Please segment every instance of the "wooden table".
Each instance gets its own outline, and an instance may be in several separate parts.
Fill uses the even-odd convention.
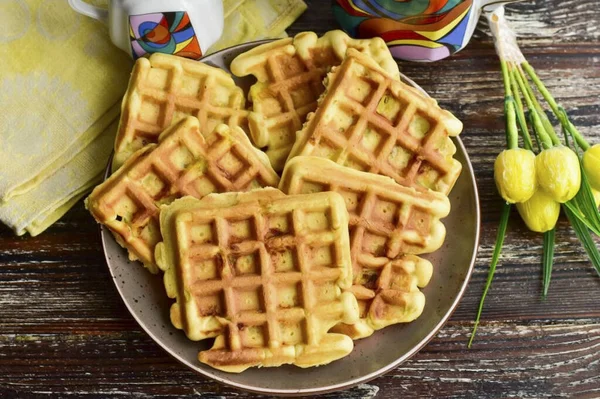
[[[466,346],[488,270],[502,203],[494,188],[492,167],[495,156],[504,147],[503,94],[499,65],[486,24],[481,24],[468,48],[451,59],[433,64],[402,64],[402,70],[465,122],[463,138],[477,174],[483,219],[481,245],[474,275],[458,310],[433,341],[409,361],[384,376],[343,393],[346,398],[380,397],[385,398],[428,396],[435,397],[600,397],[600,281],[564,218],[558,223],[556,260],[549,299],[541,300],[541,237],[528,231],[515,213],[511,219],[508,238],[493,287],[490,292],[476,342],[470,351]],[[54,226],[37,238],[15,238],[7,228],[0,228],[0,397],[97,397],[101,398],[199,395],[207,398],[252,396],[198,376],[171,358],[143,332],[127,311],[108,276],[96,224],[80,203]],[[584,134],[600,143],[600,9],[595,0],[539,0],[510,7],[509,19],[521,36],[520,43],[526,56]],[[310,8],[290,29],[291,34],[306,30],[325,31],[338,26],[332,17],[329,0],[306,0]]]

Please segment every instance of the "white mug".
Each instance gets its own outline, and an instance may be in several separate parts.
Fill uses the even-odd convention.
[[[104,22],[108,25],[111,40],[116,46],[130,54],[135,59],[151,53],[158,52],[177,55],[198,60],[207,49],[219,39],[223,31],[224,20],[222,0],[109,0],[107,9],[97,7],[80,0],[69,0],[70,6],[76,11],[82,14]]]

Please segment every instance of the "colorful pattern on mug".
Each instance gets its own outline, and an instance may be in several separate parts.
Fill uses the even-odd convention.
[[[435,61],[452,55],[463,47],[471,14],[473,10],[473,0],[336,0],[334,7],[334,14],[344,30],[352,36],[363,38],[382,37],[388,45],[393,56],[398,59],[418,61]]]
[[[130,35],[133,58],[136,59],[148,54],[157,52],[171,54],[194,59],[198,59],[203,55],[197,38],[187,12],[179,11],[174,12],[167,12],[133,15],[129,17],[130,27]]]

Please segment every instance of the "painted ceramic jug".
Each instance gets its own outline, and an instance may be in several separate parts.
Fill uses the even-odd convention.
[[[219,39],[223,31],[224,18],[222,0],[108,0],[108,9],[97,7],[80,0],[69,0],[70,6],[76,11],[85,15],[105,22],[108,26],[112,42],[118,47],[130,54],[134,59],[156,52],[172,54],[194,59],[199,59],[207,49]]]
[[[494,0],[334,0],[334,14],[344,30],[353,37],[363,38],[382,37],[388,45],[392,54],[396,59],[414,61],[435,61],[448,57],[464,48],[470,40],[483,9],[496,7],[500,5],[523,0],[504,1]]]

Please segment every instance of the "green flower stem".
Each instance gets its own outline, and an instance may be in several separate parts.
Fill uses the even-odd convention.
[[[565,141],[565,145],[570,148],[572,148],[571,143],[571,139],[569,138],[573,136],[570,133],[567,129],[563,128],[562,130]],[[561,109],[561,117],[566,118],[568,118],[565,111]],[[577,153],[576,148],[576,141],[574,140],[573,148],[575,148],[575,152]],[[562,121],[561,124],[562,126]]]
[[[508,96],[505,101],[506,127],[507,148],[512,149],[518,148],[518,132],[516,120],[516,116],[515,103],[514,98]]]
[[[539,114],[546,131],[549,135],[554,145],[557,146],[562,145],[561,141],[559,137],[544,111],[541,107],[536,98],[534,96],[534,101],[536,108],[537,113]]]
[[[534,109],[530,109],[530,114],[531,124],[534,131],[538,137],[539,141],[541,142],[544,149],[552,148],[554,145],[554,143],[550,136],[546,131],[543,124],[542,120],[538,112]]]
[[[506,96],[512,96],[512,92],[510,82],[509,66],[507,62],[503,60],[500,61],[502,75],[503,77],[503,82]]]
[[[517,116],[514,97],[513,97],[511,89],[511,79],[506,61],[501,61],[501,66],[505,91],[505,104],[506,126],[506,131],[507,147],[510,149],[518,148],[518,137]]]
[[[559,112],[559,107],[553,97],[539,78],[533,67],[526,61],[521,64],[522,69],[528,74],[538,89],[552,109],[557,116]]]
[[[590,145],[576,128],[569,120],[565,112],[565,118],[561,111],[562,107],[558,105],[553,97],[544,84],[539,78],[533,67],[526,61],[521,64],[522,69],[527,73],[552,110],[559,120],[564,129],[568,130],[572,134],[584,151],[588,149]]]
[[[541,120],[544,127],[545,131],[550,137],[554,146],[562,145],[559,138],[540,103],[537,98],[530,84],[528,79],[520,65],[518,65],[515,72],[524,84],[525,88],[531,99],[535,110],[538,114]]]
[[[541,118],[536,109],[530,94],[520,74],[516,71],[512,74],[522,92],[526,104],[530,111],[531,124],[534,132],[538,137],[542,144],[545,149],[553,147],[554,143],[549,135],[546,131]]]
[[[559,120],[561,120],[561,124],[563,125],[565,131],[569,133],[577,143],[578,145],[584,152],[590,148],[591,146],[585,139],[581,134],[570,121],[566,112],[564,108],[560,107],[560,114]],[[564,121],[560,119],[562,118]]]
[[[519,87],[515,79],[511,78],[510,80],[517,111],[517,120],[519,124],[521,135],[523,139],[525,148],[533,152],[533,145],[530,133],[528,128],[523,105],[521,98],[521,95]]]
[[[592,146],[585,139],[581,134],[569,120],[569,126],[568,131],[572,134],[573,138],[577,141],[578,145],[585,151],[586,151]]]

